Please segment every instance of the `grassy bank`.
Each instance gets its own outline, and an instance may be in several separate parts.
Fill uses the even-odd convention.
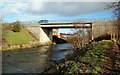
[[[29,42],[27,41],[32,41],[34,38],[22,27],[20,32],[12,32],[14,31],[3,32],[4,35],[3,36],[9,45],[14,45],[19,44],[19,45]]]
[[[81,73],[118,73],[120,72],[119,67],[120,69],[120,63],[119,56],[120,54],[118,49],[116,45],[113,41],[109,40],[102,40],[104,41],[94,42],[91,44],[90,44],[87,46],[81,49],[76,50],[73,54],[67,55],[64,61],[61,61],[58,65],[57,63],[56,69],[59,70],[57,71],[61,73],[75,75]]]

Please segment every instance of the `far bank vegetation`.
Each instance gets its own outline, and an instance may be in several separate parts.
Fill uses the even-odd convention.
[[[37,38],[32,37],[34,36],[30,34],[29,31],[28,32],[18,20],[17,22],[11,23],[6,23],[2,24],[2,43],[3,49],[8,49],[12,48],[10,49],[17,48],[21,48],[25,47],[23,48],[32,47],[34,43],[38,45],[39,45],[38,42],[39,41],[35,39]]]

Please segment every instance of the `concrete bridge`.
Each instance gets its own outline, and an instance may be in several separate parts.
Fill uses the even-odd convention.
[[[57,28],[88,28],[89,32],[90,40],[92,39],[92,23],[90,22],[85,22],[87,23],[83,22],[85,23],[77,22],[50,22],[46,23],[39,23],[30,25],[26,25],[26,28],[35,36],[39,39],[40,43],[40,44],[44,44],[42,45],[52,43],[53,38],[52,37],[52,29]]]

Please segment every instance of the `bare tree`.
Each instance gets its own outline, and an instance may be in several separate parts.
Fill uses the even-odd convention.
[[[113,9],[113,13],[114,13],[116,19],[115,24],[117,29],[118,39],[119,40],[117,40],[120,45],[120,1],[116,2],[114,2],[110,5],[108,5],[109,8],[107,9]]]
[[[89,42],[89,34],[88,36],[89,32],[88,34],[87,31],[88,29],[83,28],[79,28],[77,25],[79,24],[74,24],[75,28],[70,30],[73,32],[69,34],[71,34],[70,38],[67,39],[67,41],[73,44],[75,48],[81,48],[85,46],[85,43]]]

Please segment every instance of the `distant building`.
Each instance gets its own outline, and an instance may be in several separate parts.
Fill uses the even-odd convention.
[[[53,34],[51,35],[56,36],[59,38],[60,38],[60,34],[58,29],[53,29]]]

